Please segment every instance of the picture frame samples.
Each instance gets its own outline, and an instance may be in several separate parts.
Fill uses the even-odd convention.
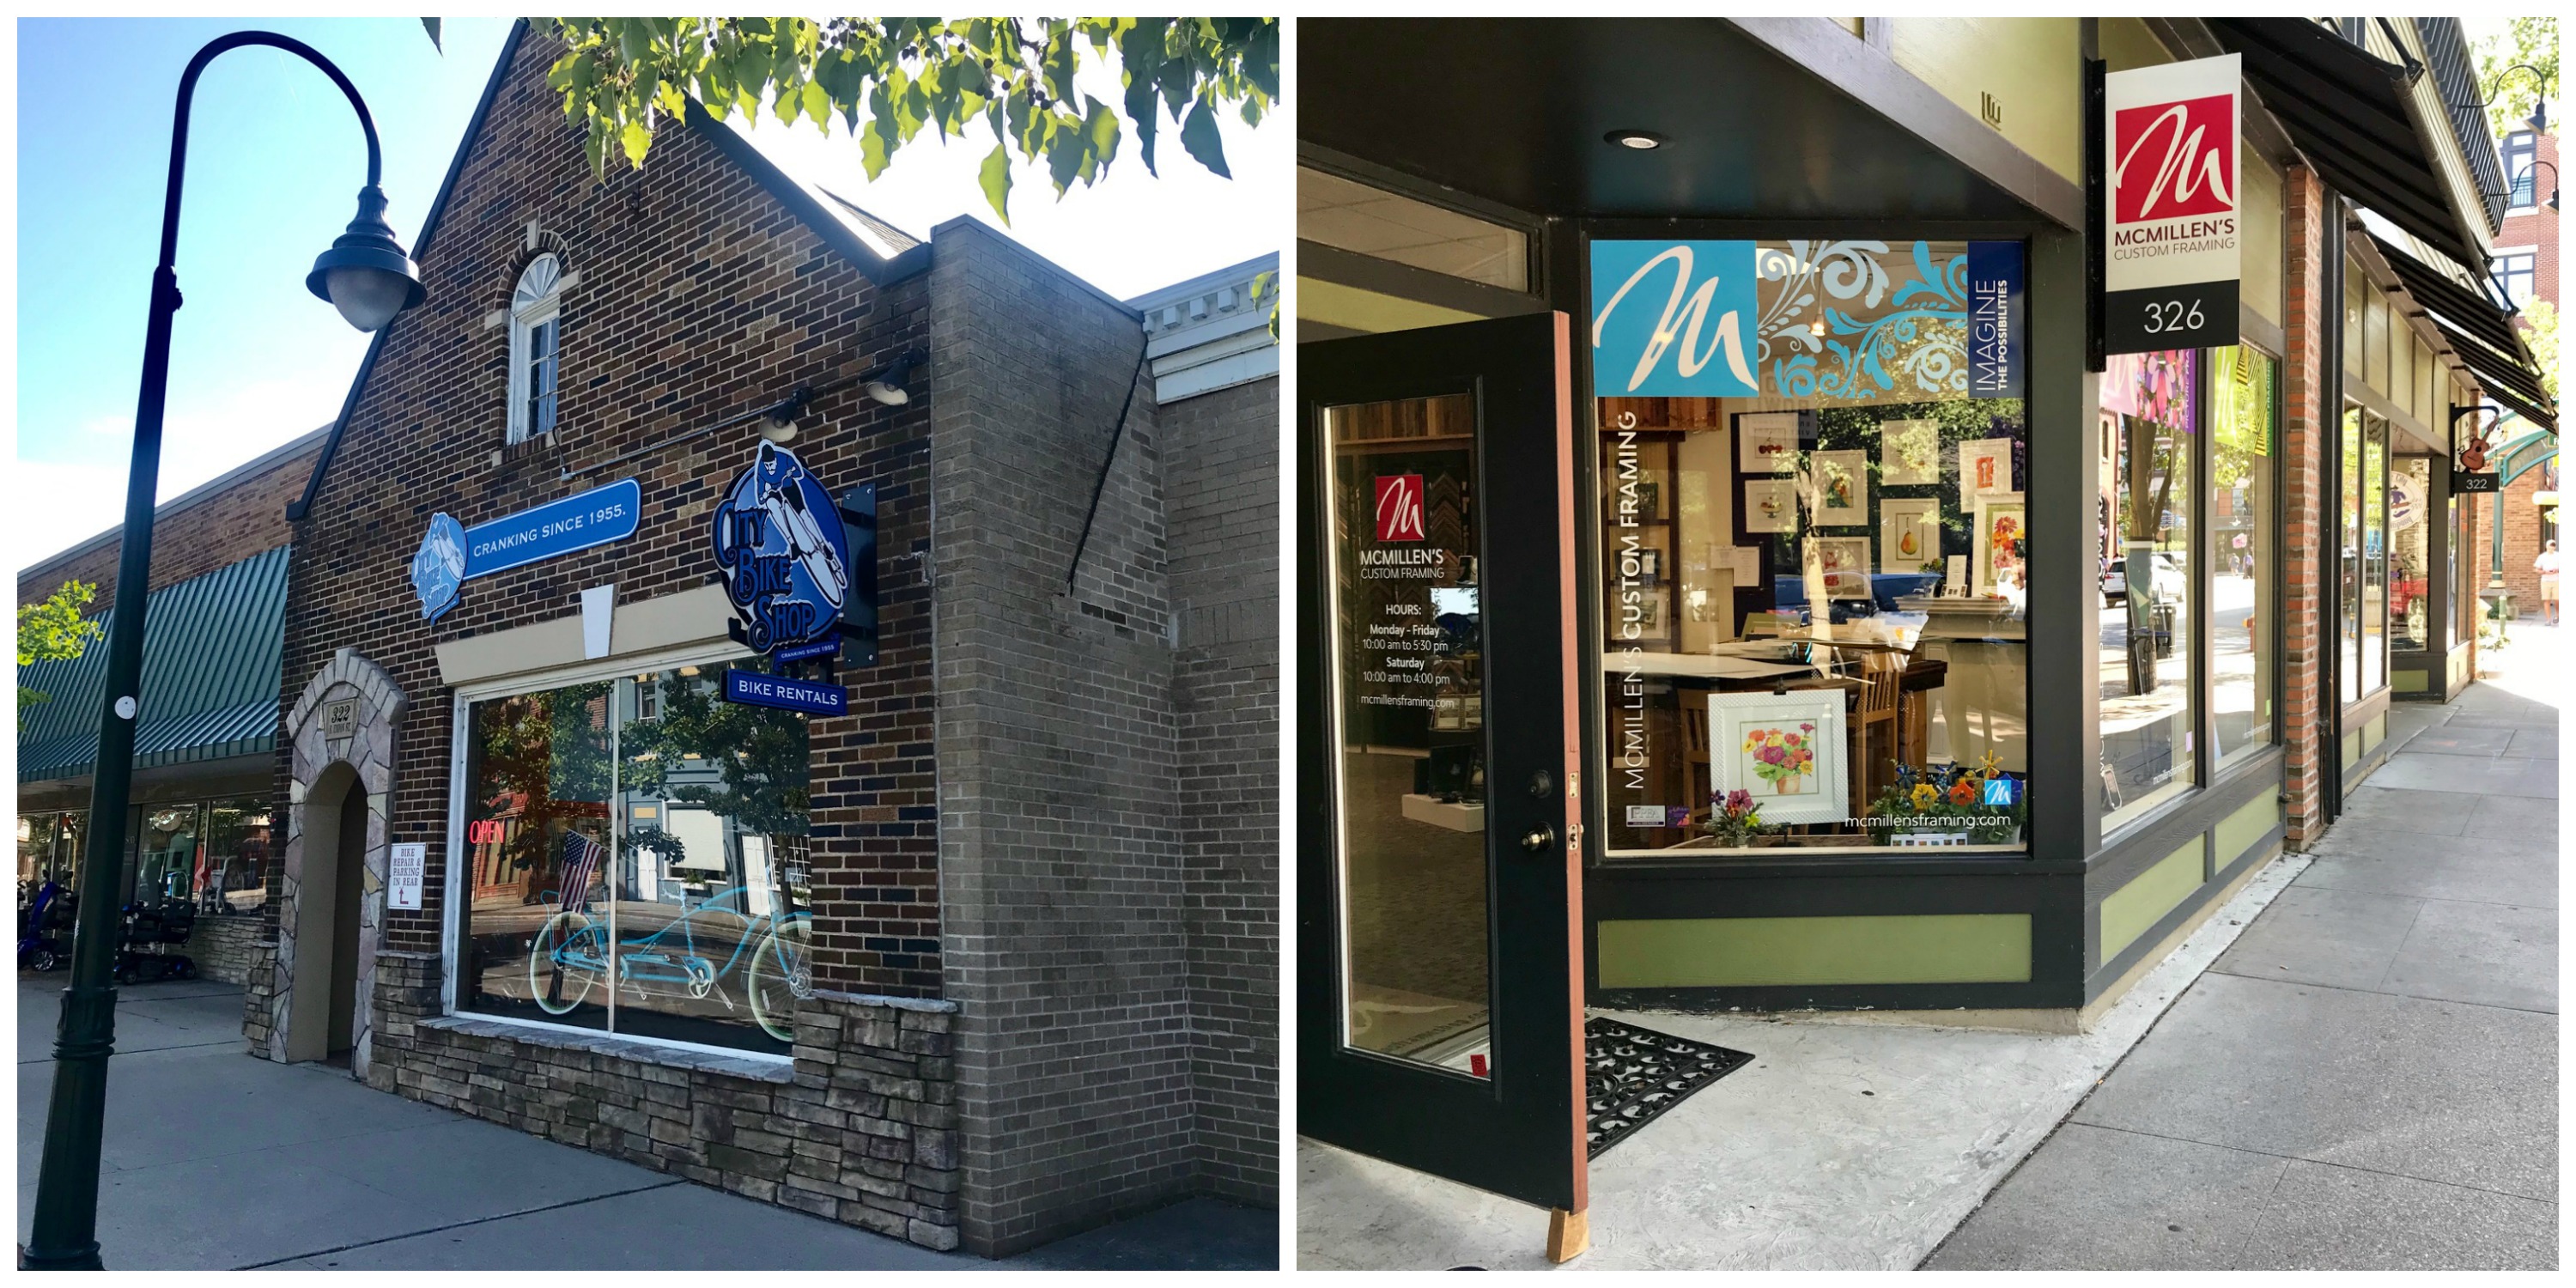
[[[1975,593],[1980,596],[1997,594],[2008,574],[2013,585],[2021,585],[2022,557],[2001,543],[2020,543],[2027,539],[2027,519],[2024,495],[2018,491],[1984,496],[1971,512],[1974,525],[1974,548],[1972,556]]]
[[[1990,438],[1959,443],[1960,476],[1958,480],[1960,507],[1963,511],[1973,511],[1980,497],[2015,492],[2012,458],[2013,440],[2006,438]]]
[[[1779,694],[1718,692],[1708,695],[1708,712],[1712,787],[1719,794],[1741,789],[1751,794],[1766,824],[1842,822],[1849,817],[1849,772],[1844,727],[1844,701],[1839,689],[1793,691]]]
[[[1800,414],[1795,412],[1740,413],[1734,418],[1739,472],[1746,474],[1773,474],[1791,472],[1800,449]]]
[[[1895,420],[1880,423],[1881,485],[1886,486],[1936,485],[1940,480],[1939,424],[1931,420]]]
[[[1883,573],[1938,573],[1942,567],[1941,508],[1938,498],[1882,498],[1879,505],[1877,570]]]
[[[1749,534],[1784,534],[1798,532],[1798,487],[1794,478],[1753,478],[1743,481],[1743,529]]]
[[[1823,576],[1826,595],[1829,599],[1864,600],[1873,598],[1869,559],[1869,539],[1865,537],[1813,537],[1809,541],[1815,565]]]
[[[1868,454],[1862,450],[1815,451],[1811,457],[1811,474],[1817,497],[1815,524],[1821,527],[1866,526],[1868,519],[1870,489],[1867,471]]]

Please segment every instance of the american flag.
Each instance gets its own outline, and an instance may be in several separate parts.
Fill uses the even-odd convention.
[[[569,910],[583,904],[589,886],[605,855],[605,846],[578,831],[568,831],[563,837],[559,907]]]

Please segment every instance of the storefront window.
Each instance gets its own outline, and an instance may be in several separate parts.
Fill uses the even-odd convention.
[[[2362,618],[2360,680],[2362,694],[2373,693],[2386,685],[2388,650],[2388,570],[2389,562],[2387,494],[2388,424],[2382,417],[2366,415],[2360,516],[2363,544],[2361,599]]]
[[[2433,623],[2430,617],[2430,535],[2434,527],[2427,519],[2431,480],[2431,457],[2409,454],[2393,460],[2388,484],[2387,517],[2391,555],[2388,589],[2392,652],[2420,652],[2430,647]]]
[[[1491,1054],[1484,757],[1486,746],[1475,480],[1474,399],[1459,395],[1332,407],[1325,412],[1332,514],[1335,727],[1344,977],[1343,1041],[1360,1050],[1469,1072]]]
[[[793,998],[811,990],[806,726],[802,716],[720,702],[713,668],[686,668],[476,702],[469,715],[459,1005],[464,1010],[708,1045],[785,1053],[791,1042]]]
[[[1674,851],[1814,853],[1941,846],[2020,853],[2028,807],[2027,664],[2028,462],[2023,390],[1992,283],[2020,271],[2018,243],[1789,241],[1692,245],[1751,259],[1750,325],[1710,336],[1691,326],[1671,350],[1642,349],[1649,365],[1681,353],[1680,372],[1734,368],[1736,391],[1708,396],[1602,396],[1597,404],[1606,855],[1671,858]],[[1659,276],[1609,304],[1605,262],[1650,276],[1655,243],[1594,243],[1595,313],[1636,309],[1647,323],[1682,292]],[[1640,354],[1595,352],[1606,391],[1635,387]]]
[[[2212,350],[2211,527],[2216,556],[2211,595],[2215,761],[2220,767],[2273,741],[2276,694],[2274,651],[2278,620],[2275,476],[2275,360],[2250,346]]]
[[[196,875],[204,857],[205,830],[203,805],[191,804],[147,807],[143,812],[133,897],[137,902],[190,901],[194,895]]]
[[[2198,695],[2191,648],[2200,614],[2196,572],[2197,351],[2170,351],[2113,357],[2101,383],[2103,416],[2116,419],[2115,457],[2100,463],[2111,493],[2102,545],[2107,559],[2101,580],[2104,604],[2099,662],[2102,828],[2106,833],[2195,784]]]
[[[45,881],[52,878],[52,854],[56,825],[54,815],[22,815],[17,820],[19,907],[27,907],[33,891]]]
[[[2340,700],[2348,704],[2361,696],[2362,555],[2363,549],[2361,517],[2363,415],[2357,406],[2347,406],[2339,442],[2340,468],[2339,510],[2340,552],[2337,564],[2339,582],[2340,640],[2338,663]]]
[[[2447,502],[2450,531],[2448,572],[2451,601],[2454,610],[2453,633],[2448,643],[2450,647],[2457,647],[2476,637],[2477,586],[2469,579],[2470,557],[2468,548],[2471,532],[2467,517],[2467,504],[2460,497],[2450,497]]]
[[[267,898],[266,884],[273,843],[270,806],[258,797],[213,801],[207,811],[208,840],[206,866],[197,883],[199,901],[204,910],[219,913],[246,913],[263,907]]]

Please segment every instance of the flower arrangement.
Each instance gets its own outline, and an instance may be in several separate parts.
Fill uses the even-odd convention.
[[[1976,766],[1919,767],[1898,763],[1894,782],[1869,805],[1864,820],[1879,845],[1895,833],[1930,830],[1965,831],[1973,844],[2010,844],[2020,836],[2028,820],[2027,778],[2002,771],[1989,751]],[[2010,804],[1986,804],[1987,783],[2011,781]]]
[[[1770,785],[1774,795],[1802,794],[1812,789],[1807,781],[1814,773],[1815,752],[1811,743],[1815,727],[1812,723],[1800,723],[1794,731],[1786,728],[1756,728],[1747,731],[1742,748],[1757,776]]]
[[[1738,789],[1712,797],[1710,813],[1701,830],[1718,839],[1722,845],[1734,848],[1748,847],[1762,833],[1764,826],[1760,817],[1760,809],[1747,790]]]

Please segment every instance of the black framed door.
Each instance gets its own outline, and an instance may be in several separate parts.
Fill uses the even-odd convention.
[[[1299,346],[1298,649],[1299,1124],[1306,1136],[1565,1213],[1585,1208],[1579,748],[1569,319],[1547,313]]]

